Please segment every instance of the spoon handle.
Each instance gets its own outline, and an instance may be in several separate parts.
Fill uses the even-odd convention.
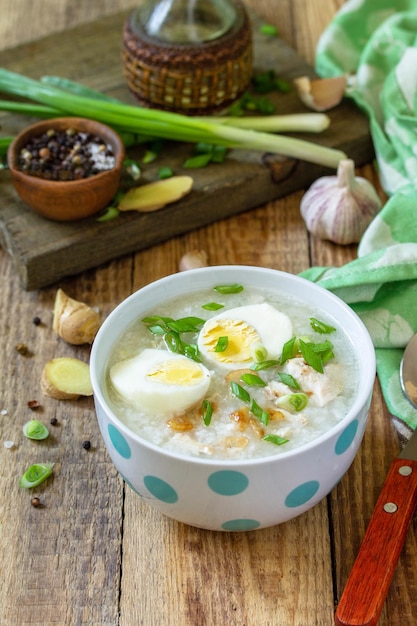
[[[363,540],[335,614],[335,625],[340,626],[376,626],[406,537],[407,530],[417,504],[417,461],[398,458],[392,462]]]

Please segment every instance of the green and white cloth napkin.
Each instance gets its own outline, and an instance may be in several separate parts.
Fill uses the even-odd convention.
[[[417,412],[404,397],[400,386],[399,367],[405,345],[417,330],[417,0],[348,0],[327,28],[319,40],[316,57],[316,70],[321,77],[328,77],[349,74],[349,85],[346,92],[368,116],[382,186],[388,196],[388,201],[366,231],[358,247],[357,258],[343,267],[337,268],[312,267],[301,274],[337,294],[359,314],[371,334],[376,350],[378,376],[384,397],[401,437],[407,440],[417,425]]]

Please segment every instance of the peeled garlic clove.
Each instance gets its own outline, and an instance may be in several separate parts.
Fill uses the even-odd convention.
[[[320,178],[312,184],[301,200],[300,211],[309,232],[321,239],[329,240],[335,243],[345,245],[359,242],[367,227],[382,207],[382,203],[374,187],[367,179],[355,176],[354,162],[349,159],[340,161],[336,176],[329,176]]]
[[[180,261],[179,266],[179,271],[184,271],[197,268],[206,267],[208,264],[208,258],[206,252],[202,250],[193,250],[185,254],[184,254]]]
[[[343,76],[311,80],[305,75],[294,80],[294,84],[301,100],[308,108],[319,112],[326,111],[338,105],[343,98],[347,82],[347,77]]]
[[[86,304],[69,297],[62,289],[58,289],[55,300],[52,329],[65,341],[73,345],[81,345],[87,343],[92,343],[101,324],[101,319],[99,313]]]

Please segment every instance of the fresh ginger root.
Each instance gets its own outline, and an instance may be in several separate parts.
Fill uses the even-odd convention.
[[[66,357],[51,359],[45,365],[42,373],[41,382],[41,388],[44,394],[50,397],[60,400],[75,400],[82,396],[91,396],[93,392],[91,383],[89,365],[86,363],[76,358]]]
[[[58,289],[55,300],[53,316],[53,329],[65,342],[75,345],[79,345],[87,343],[92,343],[101,324],[101,318],[97,311],[96,311],[86,304],[69,297],[62,289]]]
[[[139,212],[151,212],[159,209],[170,203],[177,201],[190,192],[193,184],[193,179],[189,176],[173,176],[173,177],[149,183],[133,188],[126,192],[119,202],[118,207],[119,211],[124,211],[135,210]]]

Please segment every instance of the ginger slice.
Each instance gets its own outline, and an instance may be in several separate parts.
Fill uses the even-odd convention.
[[[118,205],[119,211],[126,211],[135,210],[139,212],[151,212],[159,209],[182,198],[190,192],[193,184],[193,179],[188,176],[173,176],[173,177],[149,183],[130,189],[121,199]]]
[[[62,289],[58,289],[55,300],[53,315],[53,321],[52,328],[63,340],[72,345],[81,345],[87,343],[91,344],[93,341],[101,324],[101,319],[99,313],[83,302],[80,302],[68,296]]]
[[[93,392],[91,383],[89,365],[79,359],[70,357],[62,357],[53,359],[47,362],[44,367],[41,378],[41,388],[44,394],[50,397],[60,400],[73,400],[77,399],[81,396],[91,396]]]

